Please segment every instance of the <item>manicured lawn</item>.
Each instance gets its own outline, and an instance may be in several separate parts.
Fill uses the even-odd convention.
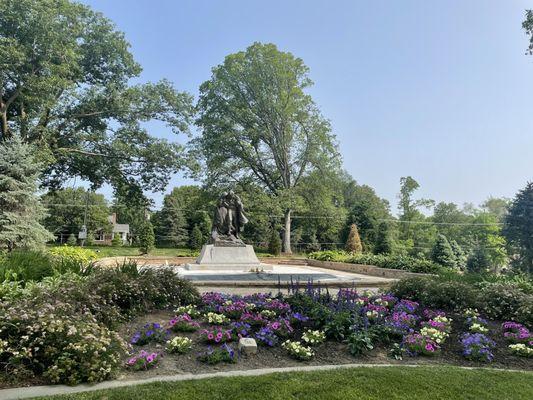
[[[160,399],[193,400],[210,399],[252,400],[277,399],[281,400],[300,399],[334,399],[345,400],[388,399],[429,399],[434,400],[443,399],[499,399],[511,399],[516,400],[533,398],[533,373],[459,369],[454,367],[385,367],[381,368],[358,368],[329,371],[283,373],[252,377],[219,378],[171,383],[155,383],[131,387],[46,398],[47,400],[84,399],[128,400],[143,399]]]

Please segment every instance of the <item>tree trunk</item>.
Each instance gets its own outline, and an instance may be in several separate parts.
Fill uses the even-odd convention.
[[[288,254],[292,254],[291,245],[291,211],[292,210],[288,209],[285,211],[284,220],[285,228],[284,230],[282,247],[283,253]]]
[[[7,110],[3,111],[3,109],[0,118],[1,118],[0,127],[0,140],[3,139],[5,140],[7,138],[8,134],[7,114]]]

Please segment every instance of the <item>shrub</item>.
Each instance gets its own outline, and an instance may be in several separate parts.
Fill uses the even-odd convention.
[[[302,336],[302,340],[306,343],[310,345],[317,345],[322,343],[325,341],[326,337],[325,333],[323,331],[315,330],[306,330]]]
[[[281,240],[278,232],[274,229],[272,229],[272,230],[268,245],[268,252],[273,255],[277,256],[281,254]]]
[[[97,254],[92,250],[80,247],[61,246],[50,248],[48,252],[50,254],[54,264],[54,268],[56,272],[61,274],[69,271],[77,273],[85,272],[97,258]]]
[[[189,245],[191,249],[195,250],[199,250],[202,246],[204,242],[203,234],[199,226],[195,224],[191,232],[191,234],[189,240]]]
[[[405,336],[403,341],[403,345],[407,353],[411,356],[424,355],[428,355],[430,356],[436,354],[440,350],[440,346],[436,342],[430,338],[419,333],[414,332]]]
[[[75,313],[71,306],[65,303],[43,304],[39,307],[33,307],[30,302],[23,300],[15,303],[3,304],[0,308],[0,341],[8,344],[0,358],[5,364],[7,370],[16,369],[27,370],[36,375],[42,374],[51,383],[61,383],[76,384],[82,382],[96,382],[109,378],[117,369],[125,349],[125,343],[117,334],[98,324],[94,317],[88,313],[83,314]]]
[[[533,309],[533,296],[524,293],[519,289],[512,285],[502,284],[496,284],[483,288],[480,293],[481,297],[480,300],[484,307],[484,311],[487,316],[496,319],[512,319],[532,326],[533,321],[531,313]]]
[[[175,337],[171,340],[167,342],[167,350],[171,353],[176,353],[181,354],[185,353],[191,349],[192,347],[192,340],[188,338],[184,337],[176,336],[178,337]]]
[[[357,264],[372,265],[384,268],[406,270],[406,271],[422,273],[436,273],[441,271],[442,267],[428,260],[419,258],[415,258],[404,255],[391,255],[362,253],[360,254],[350,254],[339,251],[321,251],[308,254],[309,258],[321,261],[327,261],[344,262]]]
[[[111,244],[114,247],[120,247],[124,244],[120,235],[121,234],[114,234],[112,239]]]
[[[355,332],[348,337],[348,345],[350,353],[355,356],[363,353],[364,352],[372,350],[374,348],[371,335],[365,331],[359,331]]]
[[[363,249],[359,233],[356,224],[351,224],[349,233],[345,247],[346,251],[350,253],[361,253]]]
[[[77,240],[75,235],[73,234],[75,233],[71,233],[68,237],[67,241],[67,245],[72,246],[76,246],[77,244]]]
[[[160,356],[158,353],[152,352],[154,353],[149,353],[144,350],[141,350],[138,355],[132,357],[128,359],[126,363],[127,367],[128,367],[136,371],[142,370],[146,370],[152,368],[159,362]]]
[[[15,250],[0,258],[0,281],[8,280],[9,281],[18,281],[25,282],[33,280],[34,281],[41,281],[43,278],[54,275],[54,266],[51,258],[46,253],[38,251],[19,250]]]
[[[208,347],[206,351],[198,355],[197,359],[202,362],[209,364],[217,364],[221,362],[232,363],[236,363],[236,356],[235,352],[231,347],[224,343],[220,348],[213,349],[212,347]]]
[[[234,338],[232,333],[233,333],[231,329],[225,329],[221,327],[213,327],[215,328],[205,329],[199,332],[201,340],[207,343],[218,344],[232,341]]]
[[[139,245],[141,253],[146,254],[150,252],[155,246],[155,236],[153,226],[150,221],[146,221],[141,225],[138,239],[139,241]]]
[[[483,334],[479,333],[467,333],[461,336],[461,344],[463,348],[463,355],[465,358],[477,361],[483,361],[490,362],[493,360],[494,356],[491,350],[496,345],[495,342]]]
[[[152,342],[157,343],[162,343],[166,341],[168,336],[169,332],[162,327],[159,323],[148,323],[143,326],[140,330],[135,332],[130,342],[131,344],[140,346],[145,345]]]
[[[169,322],[169,327],[172,331],[177,332],[193,332],[197,330],[200,326],[197,322],[193,321],[191,317],[187,314],[184,314],[173,317]]]
[[[441,281],[437,279],[413,277],[415,278],[406,278],[394,283],[391,287],[390,291],[397,297],[411,300],[418,301],[428,307],[452,310],[462,310],[467,308],[476,307],[478,300],[478,292],[470,285],[456,281]]]
[[[529,346],[525,344],[521,343],[516,343],[518,344],[512,344],[508,346],[511,352],[516,355],[522,357],[533,357],[533,346]]]
[[[301,342],[288,340],[282,343],[282,347],[287,351],[289,355],[296,359],[301,360],[307,360],[311,359],[314,355],[314,353],[311,347],[302,345]]]

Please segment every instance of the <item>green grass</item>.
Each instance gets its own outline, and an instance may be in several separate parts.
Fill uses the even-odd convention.
[[[96,251],[99,258],[109,257],[132,256],[141,256],[140,248],[136,247],[123,246],[119,247],[107,246],[86,246],[84,247]],[[198,252],[187,248],[156,248],[149,252],[149,256],[161,256],[178,257],[176,256],[194,257],[198,255]]]
[[[385,399],[389,400],[404,399],[414,400],[419,399],[443,400],[454,399],[498,399],[511,399],[516,400],[533,398],[533,373],[480,370],[468,370],[451,367],[384,367],[382,368],[357,368],[328,371],[281,373],[252,377],[218,378],[170,383],[166,382],[154,383],[123,388],[51,397],[45,399],[64,400],[68,399],[79,400],[99,399],[114,400],[156,399],[195,400],[209,399],[240,400],[253,400],[276,399],[283,400],[298,399],[315,400],[323,399],[356,400]]]

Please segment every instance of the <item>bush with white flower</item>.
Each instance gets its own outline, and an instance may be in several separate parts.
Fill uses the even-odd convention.
[[[300,341],[292,341],[288,340],[282,343],[282,347],[287,351],[289,355],[299,360],[308,360],[310,359],[315,355],[311,347],[302,345]]]
[[[192,341],[191,339],[186,337],[177,336],[167,342],[167,350],[171,353],[175,353],[182,354],[188,351],[192,348]]]
[[[420,329],[420,334],[434,341],[438,344],[443,344],[446,339],[449,335],[447,332],[439,330],[439,329],[431,327],[426,326]]]
[[[212,312],[208,312],[205,316],[205,317],[210,324],[222,324],[230,322],[230,319],[224,315]]]
[[[519,343],[515,344],[511,344],[508,346],[512,353],[518,356],[523,357],[533,357],[533,347],[527,345],[523,343]]]
[[[319,330],[307,330],[302,336],[302,340],[306,343],[313,346],[313,345],[317,345],[323,343],[325,340],[326,336],[324,332]]]
[[[194,318],[200,316],[200,314],[201,314],[196,305],[186,305],[178,307],[175,310],[176,315],[180,315],[187,314],[192,317]]]

